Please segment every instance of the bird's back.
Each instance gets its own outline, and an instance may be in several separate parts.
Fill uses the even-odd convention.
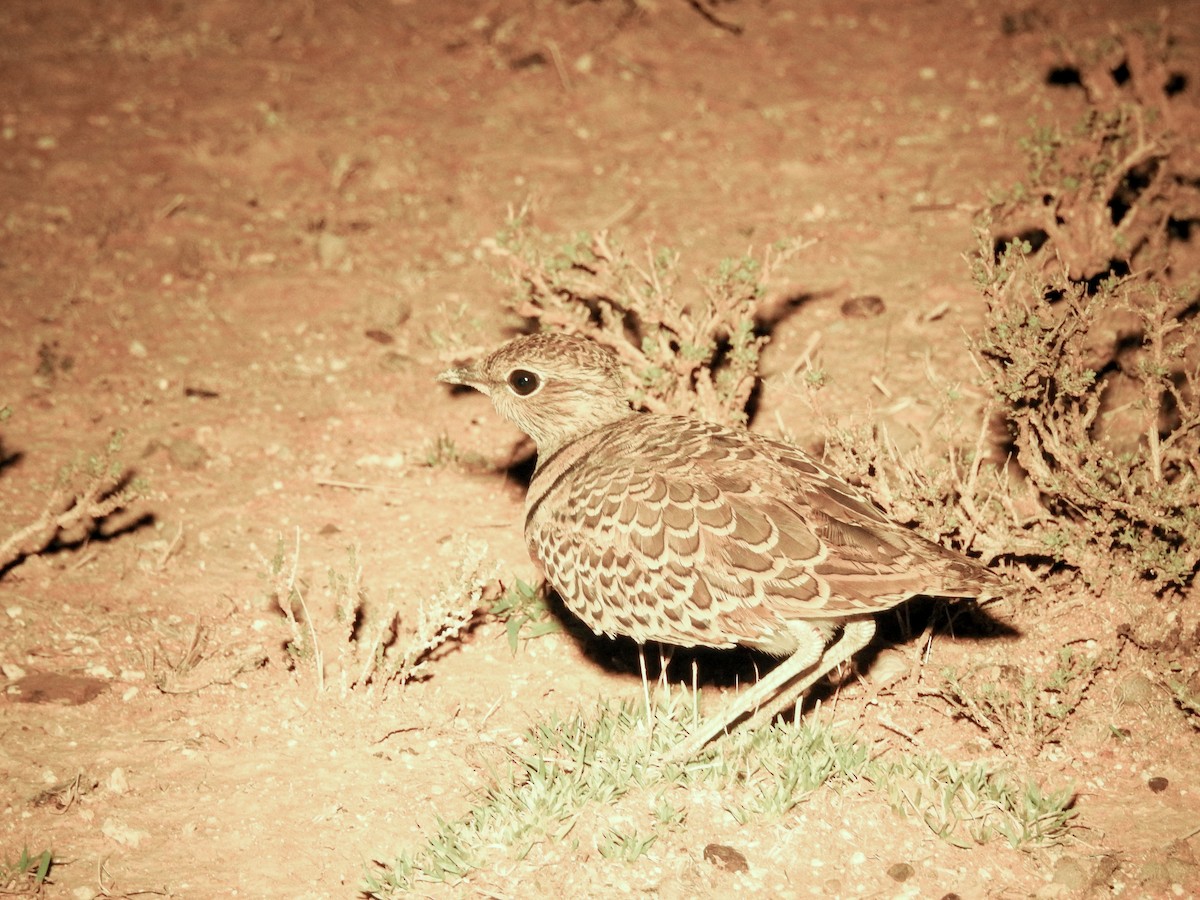
[[[729,647],[739,643],[782,654],[794,649],[789,622],[802,621],[829,633],[838,621],[880,612],[914,595],[978,596],[996,581],[988,570],[888,519],[861,493],[794,448],[749,432],[678,417],[635,414],[578,438],[539,463],[528,494],[525,534],[531,554],[570,609],[596,631],[686,646]]]

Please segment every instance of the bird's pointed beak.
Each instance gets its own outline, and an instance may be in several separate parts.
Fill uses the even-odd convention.
[[[470,366],[461,366],[445,370],[436,376],[437,381],[453,385],[460,385],[472,387],[484,393],[488,393],[485,379],[476,369]]]

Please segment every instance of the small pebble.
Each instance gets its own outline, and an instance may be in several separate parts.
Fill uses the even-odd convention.
[[[329,270],[349,267],[348,248],[347,239],[324,231],[317,240],[317,255],[319,264],[322,269]]]
[[[1154,699],[1155,691],[1154,683],[1147,677],[1139,673],[1133,673],[1122,678],[1116,688],[1116,697],[1121,706],[1130,705],[1143,706]]]
[[[129,791],[129,785],[127,777],[122,767],[116,767],[110,773],[106,785],[108,789],[114,794],[123,795]]]
[[[862,295],[849,298],[841,304],[841,313],[843,317],[864,319],[878,317],[886,311],[886,305],[880,297],[873,295]]]
[[[902,652],[889,648],[884,648],[879,652],[866,674],[869,681],[877,687],[882,687],[892,683],[908,675],[912,668],[909,660]]]
[[[887,869],[888,876],[897,882],[903,883],[913,876],[914,870],[912,866],[906,863],[895,863]]]
[[[195,471],[203,468],[209,459],[209,455],[205,448],[196,442],[185,438],[175,438],[167,445],[168,455],[173,465],[181,469],[189,471]]]
[[[1054,867],[1053,878],[1053,883],[1074,891],[1084,891],[1091,882],[1091,869],[1080,860],[1073,857],[1062,857]]]
[[[103,835],[118,844],[136,850],[143,840],[150,837],[150,832],[133,828],[118,820],[109,817],[102,824],[100,830]]]
[[[732,847],[714,843],[710,843],[703,850],[703,858],[713,865],[724,870],[732,872],[749,872],[748,863],[744,855]]]
[[[1169,784],[1168,778],[1157,776],[1149,779],[1147,785],[1151,792],[1156,793],[1161,793],[1166,790]]]

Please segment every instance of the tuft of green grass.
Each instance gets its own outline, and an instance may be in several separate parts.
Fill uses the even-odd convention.
[[[425,842],[369,869],[363,890],[377,899],[404,896],[426,882],[458,883],[477,870],[523,860],[539,845],[593,846],[607,859],[631,861],[644,856],[666,835],[685,826],[693,788],[718,792],[732,821],[742,824],[780,820],[819,789],[844,790],[874,787],[900,814],[917,817],[944,839],[959,846],[1004,839],[1013,847],[1047,846],[1065,840],[1073,817],[1071,790],[1045,792],[1034,783],[1014,779],[981,763],[956,764],[936,754],[873,757],[871,747],[825,724],[809,721],[777,723],[750,733],[735,732],[686,765],[662,761],[685,736],[697,701],[685,691],[659,698],[648,720],[644,702],[604,703],[593,713],[549,718],[533,726],[518,745],[516,771],[489,787],[465,816],[451,821],[436,815]],[[648,812],[635,822],[623,812],[632,805]]]
[[[49,876],[53,863],[53,851],[47,850],[32,855],[26,845],[21,851],[17,859],[11,862],[0,861],[0,894],[20,896],[34,896],[41,893],[43,887],[50,883]]]
[[[641,835],[636,830],[626,831],[613,830],[606,831],[597,843],[597,849],[604,858],[629,862],[633,862],[647,853],[658,839],[658,834]]]
[[[479,453],[461,450],[452,437],[444,432],[427,442],[420,456],[420,464],[428,468],[439,468],[460,467],[470,470],[484,470],[490,468],[486,459]]]
[[[1002,838],[1014,849],[1047,846],[1063,842],[1076,815],[1073,790],[1069,788],[1047,792],[1034,782],[1021,782],[980,765],[960,765],[934,754],[904,755],[896,760],[875,762],[863,773],[885,794],[896,813],[922,821],[939,838],[964,849]]]
[[[490,607],[489,613],[505,624],[510,651],[516,655],[520,639],[531,640],[544,635],[561,631],[561,625],[553,616],[546,603],[545,586],[529,584],[517,578],[506,592]]]
[[[780,723],[770,727],[757,729],[732,745],[730,756],[718,750],[710,759],[710,775],[720,778],[723,788],[732,788],[724,809],[740,824],[783,817],[822,785],[851,781],[862,775],[868,763],[869,747],[864,743],[853,740],[832,728],[813,723]]]

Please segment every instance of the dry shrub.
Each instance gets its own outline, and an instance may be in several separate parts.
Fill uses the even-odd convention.
[[[1070,135],[1043,128],[1030,143],[1030,180],[986,215],[972,266],[990,314],[985,332],[972,343],[992,399],[974,447],[950,450],[940,461],[900,455],[879,432],[832,433],[825,451],[834,467],[865,484],[890,514],[991,558],[1006,557],[1029,570],[1068,566],[1097,592],[1109,586],[1181,596],[1192,586],[1200,560],[1200,307],[1196,282],[1180,284],[1173,263],[1184,249],[1176,239],[1181,221],[1195,216],[1198,178],[1192,145],[1172,130],[1160,46],[1135,35],[1115,39],[1087,57],[1081,78],[1096,105]],[[1122,89],[1112,86],[1111,71],[1119,64],[1129,70]],[[1005,440],[997,447],[992,428],[1001,429]]]
[[[1195,576],[1200,557],[1200,307],[1196,282],[1180,283],[1176,266],[1181,222],[1194,221],[1200,211],[1200,175],[1193,138],[1181,133],[1170,101],[1165,30],[1123,34],[1069,53],[1092,106],[1070,135],[1044,128],[1029,144],[1030,181],[993,209],[992,231],[976,262],[976,279],[989,307],[989,326],[975,349],[989,365],[989,380],[1009,429],[1016,458],[1051,518],[1038,523],[1042,540],[1054,555],[1099,587],[1114,576],[1125,581],[1144,579],[1155,592],[1187,589]],[[1033,230],[1012,227],[1032,221]]]
[[[298,529],[290,557],[281,537],[272,560],[263,559],[268,597],[284,616],[290,637],[286,644],[286,666],[295,671],[312,669],[318,694],[326,690],[328,676],[337,681],[343,699],[356,690],[367,696],[380,696],[431,676],[429,664],[441,654],[462,642],[494,601],[495,571],[486,543],[458,539],[443,550],[450,572],[434,592],[417,600],[415,619],[405,612],[413,607],[406,590],[401,604],[399,588],[389,589],[381,603],[371,599],[355,549],[349,548],[346,568],[327,567],[324,588],[314,591],[300,573],[300,537]],[[325,622],[317,611],[330,611],[332,622]],[[332,659],[326,653],[327,647],[336,651]]]
[[[1187,586],[1200,562],[1200,384],[1200,336],[1195,303],[1162,284],[1142,278],[1106,278],[1091,291],[1086,284],[1057,278],[1047,285],[1025,248],[1011,245],[996,258],[981,260],[980,275],[991,312],[988,330],[976,348],[992,366],[992,387],[1003,404],[1017,459],[1053,519],[1040,522],[1046,544],[1064,562],[1101,581],[1126,567],[1159,589]],[[1114,334],[1113,321],[1132,326]],[[1101,334],[1109,336],[1109,347],[1098,346]]]
[[[123,432],[115,432],[100,452],[89,456],[79,454],[59,471],[58,478],[49,490],[41,513],[32,521],[8,535],[0,544],[0,575],[25,558],[43,553],[64,542],[78,541],[94,536],[107,520],[130,507],[146,493],[146,486],[142,480],[134,477],[121,460]]]
[[[1048,555],[1045,546],[1035,535],[1038,523],[1051,519],[1049,512],[1041,508],[1032,489],[994,460],[991,411],[985,411],[973,445],[957,448],[945,434],[945,451],[932,455],[922,447],[902,453],[880,425],[862,425],[851,429],[830,427],[826,433],[823,461],[842,476],[863,487],[890,517],[915,527],[929,538],[973,552],[987,565],[1001,558],[1022,560],[1031,566]]]
[[[1003,666],[946,674],[940,693],[959,714],[980,724],[998,745],[1034,752],[1054,736],[1102,669],[1113,666],[1123,638],[1150,652],[1143,658],[1172,692],[1181,710],[1195,718],[1200,678],[1195,655],[1200,644],[1200,456],[1200,297],[1195,277],[1197,249],[1187,240],[1200,222],[1200,140],[1184,132],[1167,98],[1166,38],[1126,35],[1072,56],[1093,106],[1072,130],[1040,129],[1029,143],[1030,179],[987,212],[972,261],[977,284],[989,308],[986,330],[971,343],[990,397],[974,446],[951,449],[941,458],[899,453],[878,427],[829,432],[825,457],[834,468],[864,485],[891,516],[992,559],[1006,558],[1025,583],[1024,597],[1014,583],[1005,594],[1044,609],[1053,604],[1086,604],[1088,636],[1096,638],[1100,656],[1067,658],[1046,683],[1011,677]]]
[[[1178,115],[1172,99],[1181,76],[1172,76],[1167,65],[1168,33],[1162,28],[1150,28],[1079,46],[1064,41],[1065,68],[1075,72],[1092,106],[1074,127],[1042,126],[1023,142],[1028,162],[1028,177],[992,206],[991,214],[1001,245],[1016,237],[1030,238],[1037,249],[1044,245],[1052,252],[1040,253],[1037,262],[1073,281],[1091,281],[1114,273],[1167,272],[1179,247],[1171,245],[1180,228],[1200,218],[1200,152],[1195,135],[1186,133],[1191,117]]]
[[[942,670],[943,683],[938,693],[947,701],[956,716],[972,722],[984,731],[994,746],[1016,757],[1033,758],[1048,744],[1057,742],[1065,725],[1085,699],[1101,672],[1115,668],[1118,655],[1116,650],[1092,652],[1074,646],[1064,646],[1049,658],[1024,660],[1020,666],[992,662],[977,664],[961,673],[949,667]]]
[[[506,263],[517,293],[511,302],[513,310],[540,328],[587,336],[614,351],[632,375],[629,390],[636,403],[648,411],[690,415],[725,424],[745,424],[747,407],[757,383],[760,350],[768,338],[757,325],[765,285],[779,265],[803,248],[798,240],[769,247],[760,263],[749,256],[724,260],[700,279],[700,290],[687,298],[681,284],[680,255],[670,250],[647,248],[644,256],[634,256],[606,231],[582,235],[558,250],[548,250],[546,238],[527,227],[519,216],[491,247]]]

